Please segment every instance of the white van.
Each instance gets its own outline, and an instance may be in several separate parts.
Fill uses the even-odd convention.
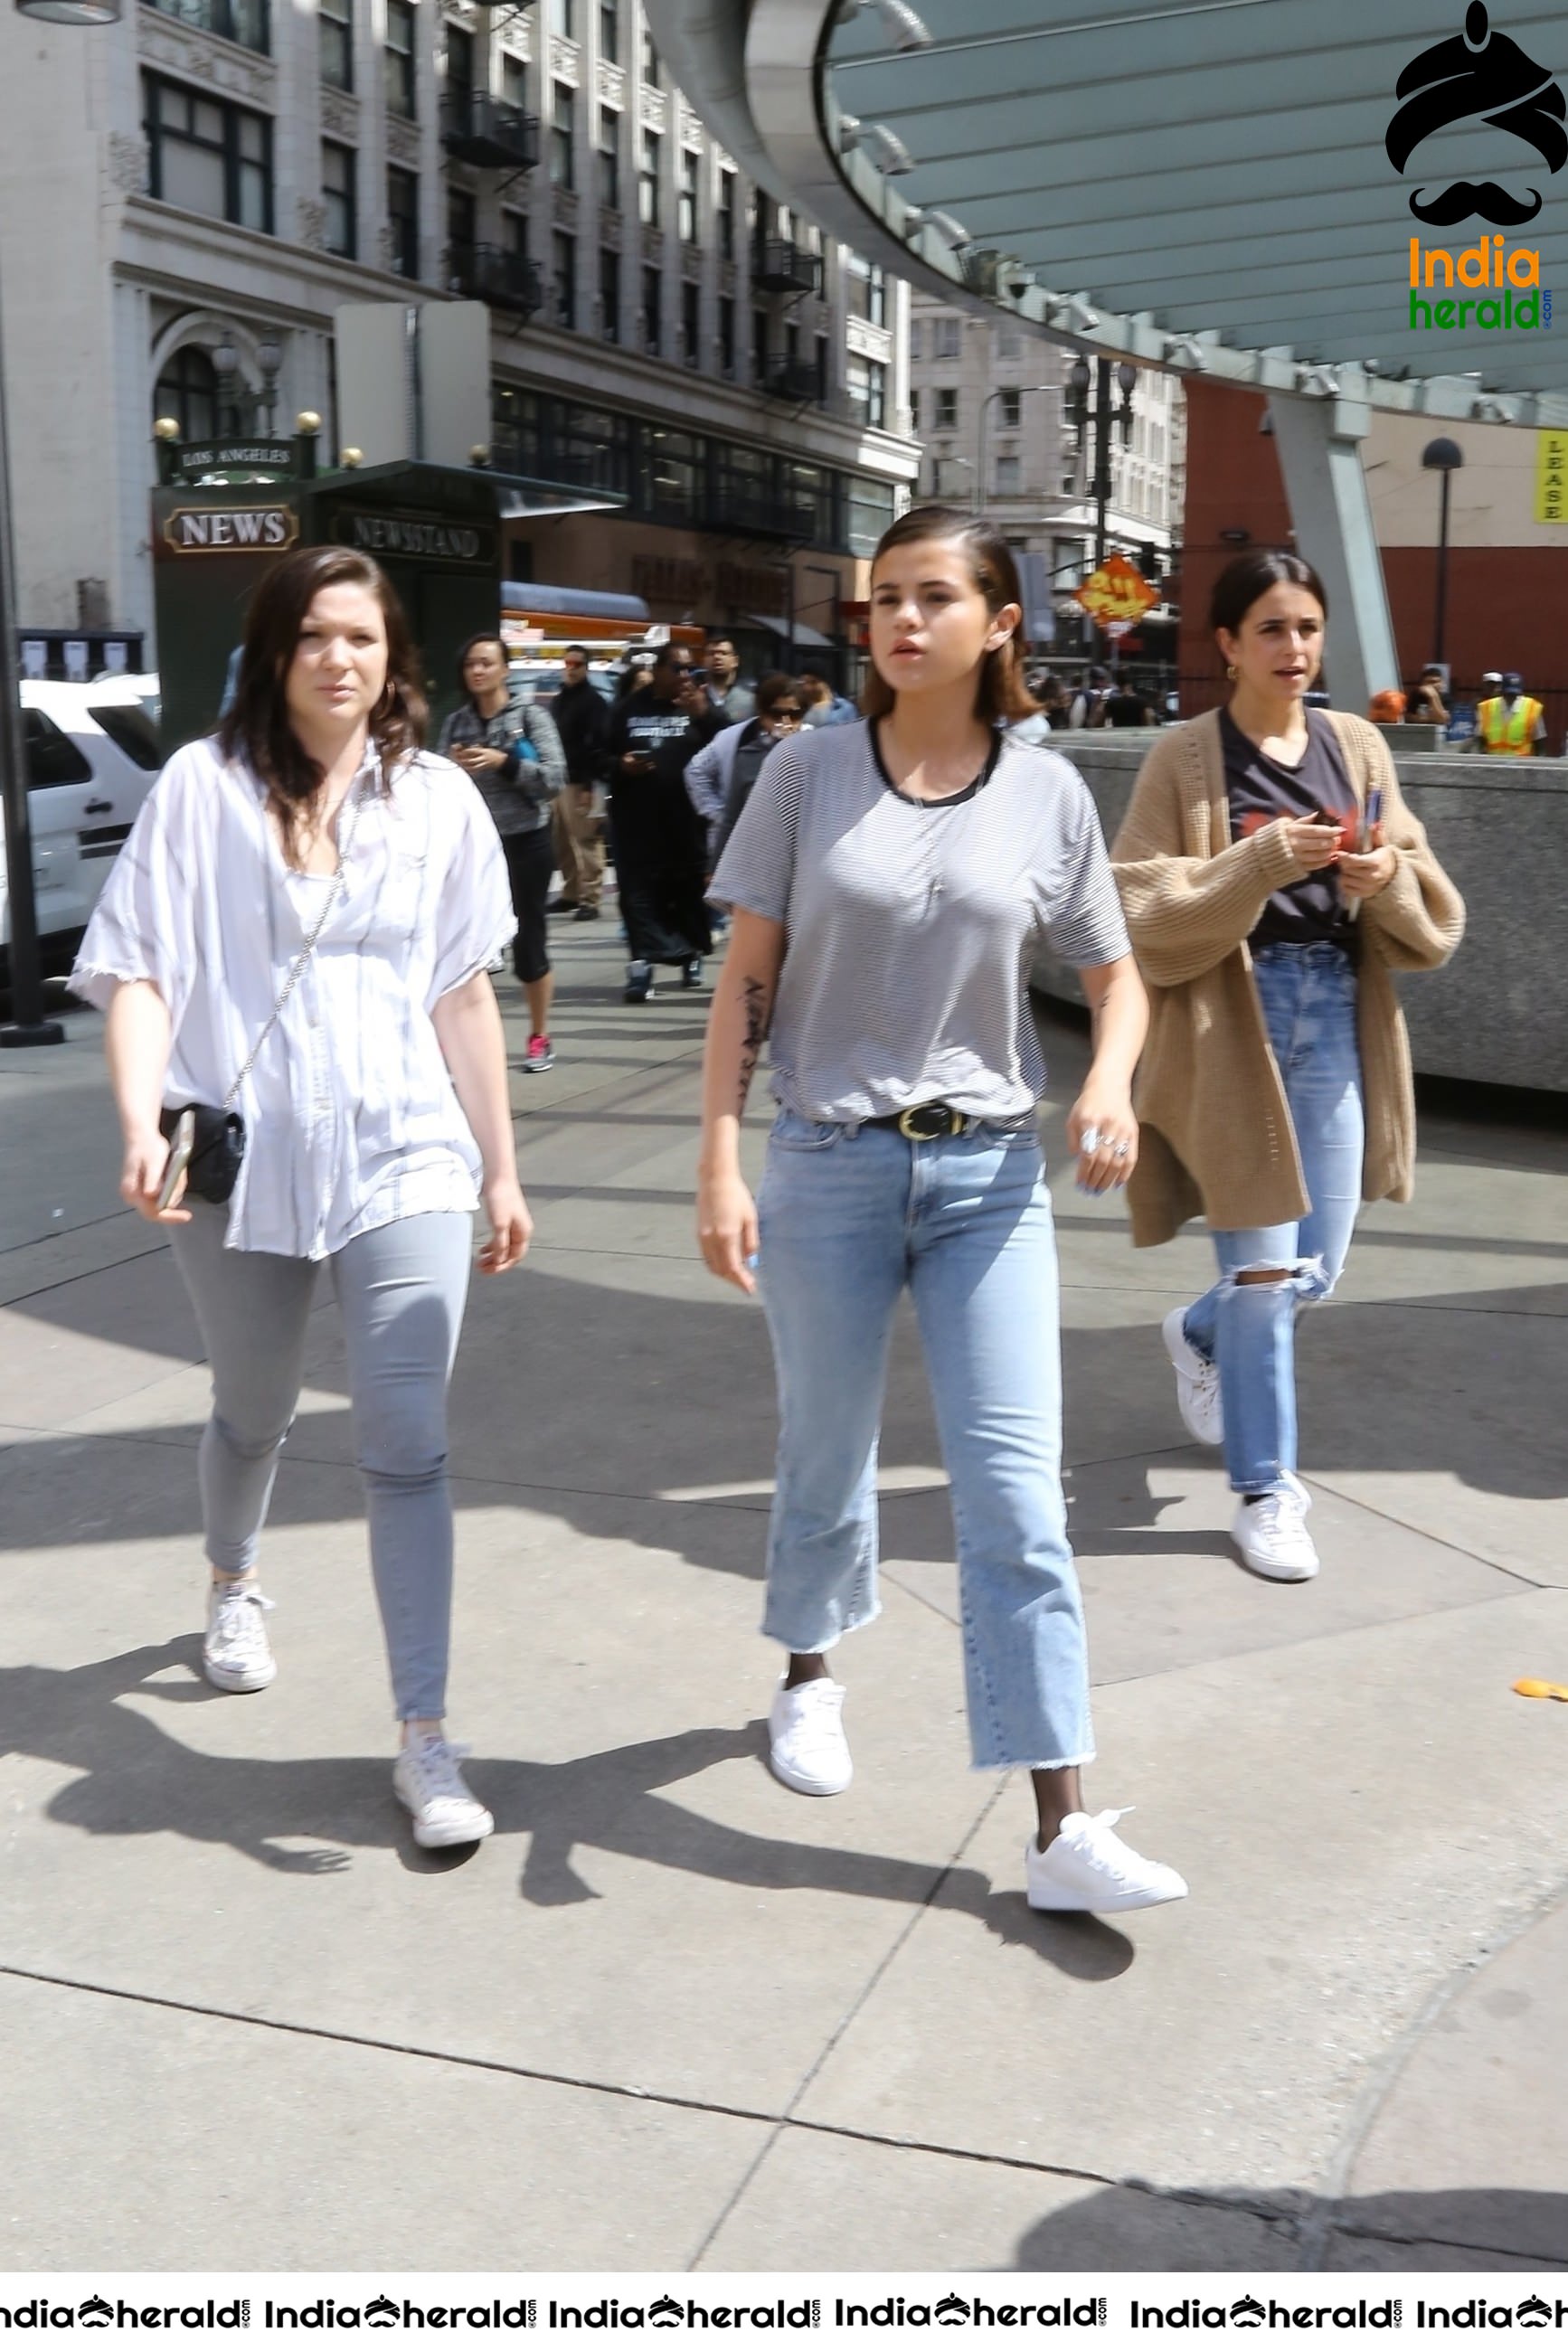
[[[37,917],[43,970],[50,975],[67,972],[108,872],[163,763],[156,731],[157,678],[115,675],[89,684],[25,679],[20,689],[26,766]],[[0,968],[8,958],[10,926],[4,852],[0,850]]]

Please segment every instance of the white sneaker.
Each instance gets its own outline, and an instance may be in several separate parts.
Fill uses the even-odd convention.
[[[211,1685],[228,1693],[247,1693],[263,1689],[276,1678],[277,1668],[269,1642],[264,1616],[276,1605],[252,1583],[228,1579],[211,1586],[207,1625],[203,1648],[203,1667]]]
[[[1318,1574],[1321,1562],[1303,1523],[1312,1500],[1300,1480],[1287,1473],[1286,1488],[1264,1494],[1253,1502],[1239,1501],[1231,1534],[1245,1563],[1260,1575],[1284,1582],[1308,1581]]]
[[[413,1817],[413,1840],[423,1848],[438,1848],[475,1843],[491,1834],[495,1824],[490,1812],[471,1793],[458,1766],[472,1752],[468,1746],[450,1742],[438,1735],[427,1734],[402,1748],[393,1768],[394,1791]]]
[[[1043,1853],[1032,1837],[1025,1850],[1028,1905],[1038,1910],[1112,1913],[1153,1907],[1186,1896],[1187,1883],[1173,1868],[1145,1860],[1113,1833],[1124,1812],[1110,1809],[1096,1816],[1079,1812],[1064,1818],[1059,1834]]]
[[[852,1782],[852,1765],[841,1719],[846,1690],[828,1677],[817,1677],[787,1689],[781,1686],[773,1698],[768,1718],[770,1766],[777,1778],[798,1792],[824,1796],[841,1792]]]
[[[1164,1317],[1162,1331],[1166,1352],[1176,1374],[1178,1406],[1185,1426],[1196,1441],[1210,1447],[1221,1447],[1224,1437],[1222,1405],[1218,1364],[1204,1358],[1186,1338],[1183,1326],[1186,1309],[1178,1305]]]

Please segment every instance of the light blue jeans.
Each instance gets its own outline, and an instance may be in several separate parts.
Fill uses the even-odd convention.
[[[438,1720],[444,1713],[453,1583],[453,1512],[447,1474],[447,1386],[463,1321],[472,1249],[473,1218],[465,1213],[434,1213],[403,1218],[359,1235],[327,1260],[345,1335],[357,1459],[366,1493],[372,1571],[388,1654],[397,1718]],[[223,1573],[242,1573],[255,1564],[280,1457],[297,1406],[319,1268],[312,1260],[225,1249],[227,1211],[193,1199],[190,1224],[171,1228],[172,1252],[189,1292],[213,1374],[213,1412],[200,1442],[198,1469],[207,1557]]]
[[[776,1360],[781,1421],[763,1632],[795,1654],[820,1654],[878,1614],[876,1468],[894,1311],[906,1285],[913,1295],[951,1490],[972,1753],[977,1768],[1059,1768],[1092,1758],[1085,1638],[1061,1483],[1061,1384],[1057,1256],[1037,1132],[978,1124],[959,1136],[913,1144],[890,1128],[819,1124],[785,1111],[774,1125],[759,1196],[760,1279]]]
[[[1342,1272],[1353,1234],[1362,1190],[1364,1124],[1362,1081],[1356,1030],[1356,977],[1348,956],[1331,943],[1265,946],[1254,954],[1255,977],[1294,1127],[1311,1207],[1301,1220],[1271,1228],[1214,1232],[1221,1279],[1187,1311],[1183,1328],[1193,1347],[1219,1368],[1227,1466],[1232,1489],[1248,1495],[1280,1489],[1297,1467],[1298,1437],[1293,1334],[1301,1308],[1329,1297]],[[1239,1283],[1239,1271],[1264,1268],[1283,1268],[1290,1279],[1275,1283]]]

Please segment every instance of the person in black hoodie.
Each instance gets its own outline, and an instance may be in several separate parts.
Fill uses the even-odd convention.
[[[706,891],[706,827],[687,795],[684,777],[689,761],[724,723],[708,705],[687,648],[666,644],[658,650],[646,689],[625,697],[611,714],[602,764],[612,797],[620,904],[630,951],[623,1000],[639,1004],[651,998],[653,964],[676,964],[688,989],[701,984],[703,957],[712,946]]]
[[[555,852],[563,877],[563,888],[549,911],[572,913],[576,921],[598,920],[605,864],[604,848],[593,805],[610,716],[607,703],[591,682],[586,648],[572,644],[563,655],[562,683],[549,705],[567,761],[568,783],[554,806]]]

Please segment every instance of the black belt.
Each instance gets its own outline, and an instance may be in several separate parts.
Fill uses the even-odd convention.
[[[998,1124],[1021,1127],[1033,1124],[1033,1115],[1013,1120],[995,1121],[961,1112],[944,1102],[927,1102],[910,1107],[902,1112],[867,1119],[861,1123],[866,1126],[894,1129],[911,1141],[930,1141],[964,1134],[974,1124]]]

